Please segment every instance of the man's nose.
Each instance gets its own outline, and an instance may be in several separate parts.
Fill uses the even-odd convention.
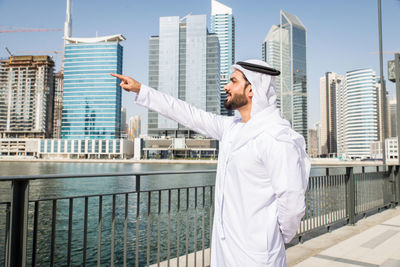
[[[228,84],[230,83],[227,83],[224,87],[225,92],[226,92],[230,89],[228,89]]]

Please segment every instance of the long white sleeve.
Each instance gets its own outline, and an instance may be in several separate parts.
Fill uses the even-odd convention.
[[[174,120],[188,128],[199,133],[218,140],[221,140],[226,124],[230,122],[230,119],[223,116],[216,115],[197,108],[183,101],[170,96],[142,84],[140,91],[136,98],[136,103],[152,110],[170,119]]]
[[[267,155],[266,162],[272,182],[273,189],[276,197],[278,222],[285,244],[291,241],[295,235],[299,227],[301,219],[304,215],[305,211],[305,193],[308,182],[308,177],[304,177],[304,164],[303,164],[300,152],[295,145],[287,142],[274,142],[271,145],[271,149]]]

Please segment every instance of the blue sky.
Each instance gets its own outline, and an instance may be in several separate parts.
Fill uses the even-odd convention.
[[[220,2],[232,8],[236,26],[236,61],[253,58],[261,59],[262,53],[261,45],[271,26],[279,23],[279,10],[284,10],[299,17],[307,29],[308,112],[310,129],[320,118],[319,79],[327,71],[343,74],[350,70],[371,67],[379,74],[379,56],[375,53],[379,50],[378,35],[378,21],[377,0],[345,0],[329,1],[305,0],[301,1],[289,0],[274,1],[270,0],[249,1],[237,0],[221,0]],[[129,75],[146,84],[148,80],[148,40],[151,35],[159,35],[159,16],[184,16],[189,13],[196,14],[206,14],[209,21],[211,10],[211,0],[186,1],[182,0],[172,0],[168,1],[154,0],[141,1],[135,0],[73,0],[72,11],[73,37],[90,37],[122,33],[127,39],[123,42],[124,50],[124,60],[123,64],[124,74]],[[66,0],[0,0],[0,30],[27,28],[64,28]],[[63,41],[63,31],[45,32],[0,33],[0,58],[9,57],[4,47],[6,46],[15,54],[20,54],[26,51],[62,51]],[[400,52],[400,0],[382,0],[383,34],[383,50],[389,52]],[[133,103],[134,95],[123,92],[123,106],[127,108],[128,116],[139,115],[147,119],[147,112]],[[384,76],[386,77],[387,61],[393,59],[393,53],[384,55]],[[56,60],[57,70],[60,70],[61,58],[59,54],[51,54]],[[393,97],[395,89],[394,84],[388,81],[386,86]]]

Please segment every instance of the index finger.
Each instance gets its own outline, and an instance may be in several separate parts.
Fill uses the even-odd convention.
[[[126,80],[126,76],[118,74],[112,73],[110,73],[110,75],[118,78],[122,80]]]

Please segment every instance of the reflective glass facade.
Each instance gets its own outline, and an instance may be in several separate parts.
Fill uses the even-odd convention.
[[[63,90],[62,133],[62,139],[112,139],[119,138],[120,134],[121,120],[121,91],[118,80],[110,75],[110,72],[122,74],[122,65],[123,49],[119,42],[88,42],[86,43],[71,43],[65,45],[64,79]]]
[[[371,156],[370,151],[371,143],[379,140],[378,135],[378,110],[376,73],[371,69],[360,69],[347,72],[343,85],[337,91],[337,108],[338,146],[338,155],[345,158],[365,158]]]
[[[306,29],[299,19],[295,16],[282,11],[280,13],[280,25],[276,26],[272,26],[262,46],[263,50],[263,60],[270,64],[281,71],[281,75],[277,77],[276,81],[277,99],[278,105],[281,111],[281,115],[290,122],[294,130],[303,135],[306,141],[308,133],[307,128],[307,72],[306,49]]]
[[[218,114],[220,113],[220,96],[219,92],[220,88],[219,77],[219,45],[217,35],[207,33],[207,23],[205,15],[187,15],[184,20],[177,17],[160,17],[160,35],[151,37],[149,43],[149,86],[187,102],[196,107],[204,110]],[[187,131],[185,127],[150,110],[148,116],[148,135],[159,135],[163,134],[167,131],[176,131],[180,130]]]
[[[219,39],[220,51],[220,78],[221,110],[221,115],[229,115],[231,116],[235,113],[231,110],[225,109],[224,104],[226,100],[226,94],[224,90],[224,86],[229,82],[230,74],[230,68],[233,63],[234,65],[235,57],[235,27],[234,18],[232,14],[232,9],[218,2],[219,1],[212,0],[212,11],[210,28],[210,32],[215,33]]]

